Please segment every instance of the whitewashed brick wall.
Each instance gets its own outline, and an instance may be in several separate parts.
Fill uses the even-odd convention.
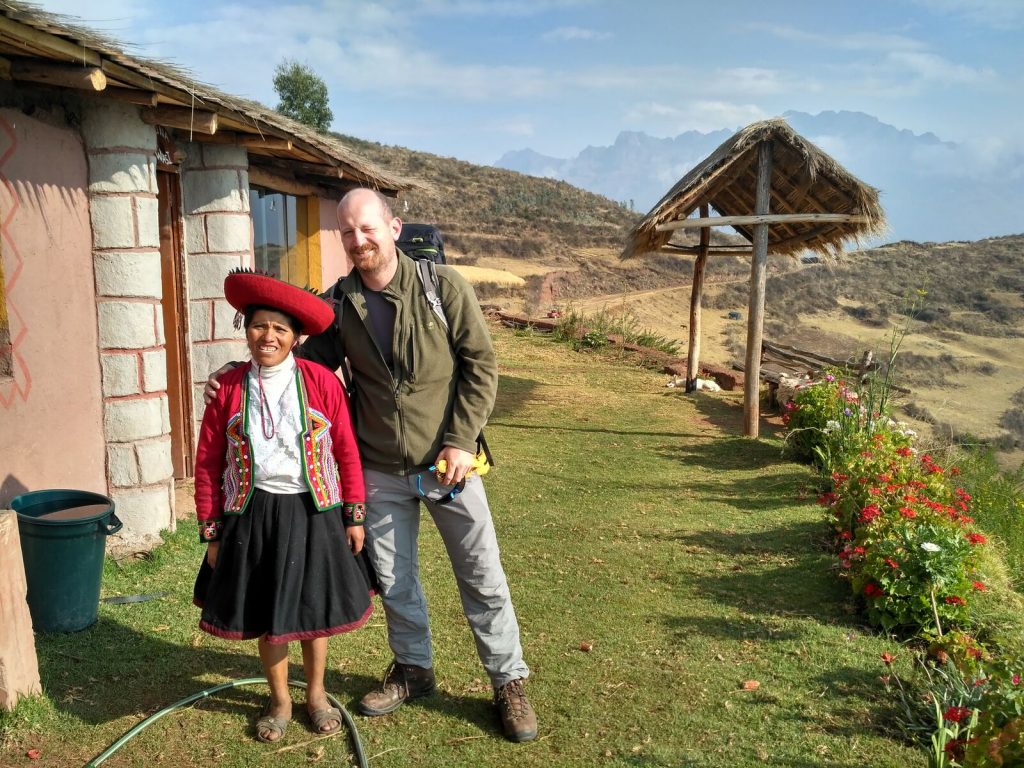
[[[156,130],[140,120],[137,107],[108,100],[90,103],[82,109],[82,134],[88,155],[90,215],[93,241],[109,493],[125,526],[119,535],[126,547],[157,542],[159,531],[174,527],[172,467],[163,323],[156,167]]]

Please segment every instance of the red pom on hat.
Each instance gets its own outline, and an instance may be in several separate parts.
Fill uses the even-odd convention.
[[[331,325],[335,316],[334,308],[330,304],[313,293],[266,274],[245,270],[234,270],[226,277],[224,283],[225,298],[238,312],[244,312],[249,306],[258,305],[274,308],[295,318],[302,325],[302,333],[312,335],[320,334]]]

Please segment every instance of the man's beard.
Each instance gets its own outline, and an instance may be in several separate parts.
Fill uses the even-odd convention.
[[[386,263],[386,258],[382,251],[376,246],[370,243],[366,243],[354,252],[351,256],[353,263],[360,272],[373,273],[380,271]]]

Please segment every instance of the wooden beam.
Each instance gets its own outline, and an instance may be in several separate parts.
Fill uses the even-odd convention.
[[[266,138],[254,135],[240,135],[238,138],[238,145],[248,148],[272,150],[285,151],[291,151],[293,148],[293,142],[289,139],[270,137]]]
[[[667,244],[656,251],[660,253],[683,255],[700,255],[700,246],[678,246],[671,244]],[[720,256],[751,256],[753,252],[752,249],[740,249],[709,249],[709,255]]]
[[[205,101],[196,97],[184,88],[169,86],[158,80],[108,60],[103,60],[100,64],[102,70],[110,78],[143,90],[152,91],[166,98],[185,104],[194,104],[198,107],[206,107]]]
[[[140,116],[143,121],[149,124],[179,129],[192,133],[213,135],[217,132],[218,118],[217,113],[203,110],[195,110],[185,107],[173,107],[164,106],[141,110]]]
[[[154,107],[158,106],[158,95],[153,92],[145,91],[132,88],[114,87],[108,87],[103,92],[104,96],[129,103],[143,106]]]
[[[107,84],[107,78],[99,67],[82,66],[73,64],[57,64],[45,62],[16,60],[10,63],[10,76],[12,80],[32,82],[54,86],[93,91],[103,91]]]
[[[176,137],[182,140],[190,140],[196,142],[223,145],[237,145],[238,141],[238,134],[231,131],[221,131],[218,124],[218,132],[212,135],[195,133],[189,137],[176,134]],[[178,129],[178,132],[182,132],[187,133],[188,129]]]
[[[701,349],[702,297],[705,273],[710,241],[710,227],[705,227],[700,230],[699,252],[694,263],[693,278],[691,293],[686,384],[686,392],[696,391],[696,380],[699,369],[699,360]],[[703,219],[708,217],[710,209],[708,203],[700,206],[700,215]]]
[[[754,254],[752,259],[744,385],[744,432],[746,436],[757,438],[759,433],[760,354],[762,346],[768,242],[768,227],[772,166],[772,142],[768,140],[758,143],[758,171],[755,202],[755,218],[760,219],[754,228],[753,247]]]
[[[316,185],[303,182],[266,167],[250,165],[248,173],[250,184],[270,189],[274,191],[300,196],[310,196],[325,197],[325,189]]]
[[[288,165],[296,170],[309,175],[320,176],[336,179],[343,179],[351,174],[345,174],[341,167],[329,165],[296,161],[294,162],[289,162]]]
[[[90,66],[99,66],[101,62],[101,56],[95,51],[83,47],[72,42],[11,19],[4,15],[0,15],[0,36],[8,39],[17,44],[21,44],[64,59]]]
[[[655,226],[657,231],[670,231],[711,226],[724,226],[774,224],[813,223],[867,223],[868,217],[862,215],[848,214],[805,213],[797,214],[771,214],[759,215],[755,213],[754,215],[690,218]]]

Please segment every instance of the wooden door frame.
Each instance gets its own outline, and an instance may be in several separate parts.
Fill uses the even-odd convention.
[[[190,354],[189,316],[184,267],[184,234],[180,177],[176,166],[160,163],[157,170],[161,265],[163,292],[162,304],[167,365],[167,389],[172,445],[172,459],[175,480],[194,476],[194,417]]]

